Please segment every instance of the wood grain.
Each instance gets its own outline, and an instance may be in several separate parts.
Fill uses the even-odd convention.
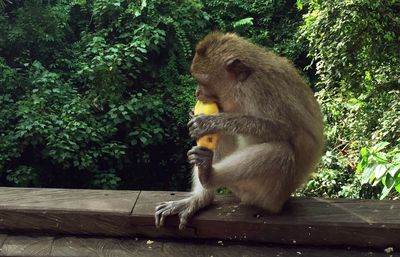
[[[218,196],[212,206],[201,211],[189,222],[188,227],[196,233],[191,237],[210,239],[217,239],[243,241],[253,241],[297,245],[301,244],[316,245],[342,245],[383,247],[390,246],[400,246],[400,201],[384,201],[362,200],[306,198],[292,198],[286,205],[282,213],[278,214],[271,214],[251,206],[245,206],[232,196]],[[167,192],[142,192],[132,213],[141,224],[151,225],[154,221],[153,210],[156,204],[164,199],[171,200],[171,198],[182,199],[186,194],[167,195]],[[182,232],[177,230],[178,220],[176,216],[167,218],[167,228],[170,235],[183,236]],[[148,236],[154,236],[154,233],[149,233]]]
[[[7,234],[0,234],[0,253],[1,251],[1,246],[2,248],[7,237]]]
[[[400,245],[400,221],[399,202],[391,201],[358,201],[341,199],[331,200],[326,200],[315,198],[293,198],[286,205],[282,213],[274,215],[253,207],[245,206],[231,199],[220,199],[216,201],[215,207],[201,213],[193,220],[193,224],[197,229],[197,235],[202,238],[208,238],[212,237],[248,241],[259,241],[272,243],[320,245],[344,245],[367,246],[378,246],[383,247],[387,246]]]
[[[154,208],[159,202],[182,199],[190,194],[183,192],[165,192],[90,190],[0,188],[0,232],[37,232],[41,234],[61,234],[97,236],[142,236],[156,238],[171,238],[210,239],[230,241],[251,241],[294,245],[319,245],[344,246],[400,247],[400,201],[387,201],[305,198],[292,198],[286,205],[282,213],[273,215],[253,207],[243,205],[232,196],[217,196],[214,204],[196,214],[189,223],[187,230],[178,231],[178,215],[166,218],[166,228],[156,229],[154,225]]]
[[[163,256],[172,257],[178,256],[181,257],[244,257],[295,257],[354,257],[358,256],[381,257],[387,257],[391,256],[382,251],[374,251],[363,249],[348,249],[338,248],[316,247],[309,247],[299,246],[295,247],[281,246],[269,246],[257,244],[234,244],[227,241],[208,241],[204,242],[187,242],[173,241],[165,242],[163,248]],[[392,253],[392,257],[399,255],[396,253]]]
[[[48,256],[51,250],[51,246],[53,242],[54,237],[43,237],[21,236],[8,236],[5,240],[0,250],[0,255],[5,256]]]
[[[39,189],[17,188],[0,188],[0,228],[4,231],[39,231],[53,233],[85,234],[90,235],[94,234],[101,235],[128,235],[132,232],[129,228],[129,216],[140,192],[133,191],[80,190],[66,189]]]
[[[269,246],[258,244],[236,244],[220,241],[199,241],[195,242],[178,240],[172,241],[156,240],[152,241],[145,239],[108,238],[94,237],[61,237],[57,238],[52,241],[47,237],[36,237],[14,236],[9,240],[10,244],[7,253],[8,256],[43,256],[66,257],[149,257],[157,256],[170,257],[178,256],[183,257],[250,257],[262,257],[266,256],[281,257],[297,256],[318,257],[335,257],[339,256],[344,257],[352,257],[361,256],[380,257],[398,256],[398,253],[387,254],[382,251],[376,251],[357,249],[300,247]],[[51,248],[48,247],[50,242]]]
[[[75,256],[98,257],[109,257],[148,256],[156,256],[162,253],[162,242],[142,240],[105,238],[93,238],[71,237],[63,237],[55,240],[52,247],[51,256]]]
[[[0,210],[5,210],[9,209],[18,210],[18,209],[25,210],[56,211],[92,212],[109,213],[121,213],[123,214],[130,213],[139,193],[138,191],[95,190],[73,189],[48,189],[26,188],[0,188]]]
[[[365,256],[376,257],[392,257],[399,256],[399,252],[393,252],[388,254],[383,251],[374,251],[370,249],[343,248],[310,247],[298,246],[294,247],[279,245],[274,246],[258,244],[241,244],[224,241],[200,240],[193,241],[185,240],[156,240],[152,241],[145,238],[136,239],[122,238],[94,237],[75,237],[69,236],[56,238],[40,236],[18,236],[14,235],[8,237],[5,243],[0,249],[0,255],[32,257],[42,256],[61,257],[149,257],[157,256],[168,257],[180,256],[181,257],[237,257],[287,257],[292,256],[323,257],[361,257]]]

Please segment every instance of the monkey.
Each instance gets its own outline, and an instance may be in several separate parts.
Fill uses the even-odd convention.
[[[303,79],[296,68],[287,58],[279,56],[233,33],[212,32],[197,44],[190,71],[192,75],[198,82],[195,95],[198,100],[205,102],[215,102],[221,111],[217,115],[192,115],[188,124],[190,137],[196,140],[205,135],[218,133],[220,137],[218,145],[214,152],[195,145],[188,153],[188,160],[193,166],[193,188],[189,197],[181,200],[160,203],[155,209],[155,223],[157,227],[164,226],[167,216],[178,214],[180,224],[178,229],[184,229],[187,225],[188,221],[196,212],[212,203],[217,189],[223,186],[229,188],[242,203],[258,207],[271,213],[279,213],[290,196],[309,176],[315,169],[323,153],[324,143],[323,120],[320,108],[311,89]]]

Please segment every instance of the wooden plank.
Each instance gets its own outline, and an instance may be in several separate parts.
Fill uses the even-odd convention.
[[[197,227],[197,236],[209,238],[213,236],[217,238],[223,238],[266,242],[273,243],[296,244],[331,245],[382,246],[400,246],[400,206],[398,202],[386,201],[379,202],[373,201],[329,200],[324,200],[313,198],[293,198],[286,206],[282,213],[278,215],[272,215],[266,212],[234,202],[229,204],[222,199],[216,203],[215,207],[200,214],[192,223]]]
[[[258,257],[263,257],[267,256],[280,257],[290,256],[325,257],[350,257],[363,256],[380,257],[399,256],[398,253],[387,254],[383,251],[374,251],[362,249],[326,248],[300,247],[269,246],[258,244],[250,244],[246,245],[220,241],[196,241],[196,242],[185,240],[172,241],[158,240],[117,238],[91,237],[59,237],[54,240],[51,249],[49,256],[66,257],[126,257],[151,257],[155,256],[172,257],[178,256],[183,257],[243,257],[247,256]],[[41,249],[40,247],[32,247],[32,242],[47,242],[49,238],[43,237],[31,237],[19,236],[14,236],[12,241],[17,245],[20,250],[12,252],[25,256],[43,256],[47,251],[48,247],[45,247],[46,251],[32,251],[32,249]],[[31,249],[30,251],[26,251],[26,249]]]
[[[400,202],[394,201],[353,200],[341,199],[294,198],[289,201],[281,214],[274,215],[250,206],[245,206],[233,197],[229,196],[218,196],[213,206],[202,211],[189,222],[188,227],[194,231],[194,237],[199,238],[247,241],[253,241],[284,244],[339,245],[368,246],[382,247],[391,246],[400,246]],[[187,194],[177,194],[173,196],[166,196],[166,192],[142,192],[132,213],[135,218],[134,225],[138,226],[142,224],[150,226],[154,221],[154,206],[165,199],[170,200],[174,198],[180,199]],[[178,220],[176,216],[167,218],[166,224],[170,236],[182,236],[182,233],[176,227]],[[145,235],[154,237],[154,232]]]
[[[189,193],[169,192],[151,192],[95,190],[35,189],[7,188],[0,188],[0,231],[38,231],[42,233],[58,234],[63,233],[82,235],[126,236],[139,235],[157,238],[162,237],[197,238],[223,240],[251,241],[297,245],[301,244],[314,245],[340,245],[386,247],[395,246],[400,248],[400,201],[383,201],[336,199],[327,200],[315,198],[294,198],[289,201],[281,214],[275,215],[269,214],[256,208],[242,205],[233,196],[218,196],[214,204],[200,212],[191,220],[186,230],[182,231],[177,230],[178,216],[168,217],[166,221],[166,228],[158,229],[154,228],[154,209],[158,202],[181,199]]]
[[[51,246],[53,242],[54,237],[42,237],[20,236],[8,236],[4,242],[0,250],[0,255],[3,256],[48,256],[51,250]]]
[[[83,212],[118,213],[126,214],[131,212],[133,205],[136,200],[139,193],[138,191],[95,190],[75,189],[40,189],[34,188],[0,188],[0,210],[12,209],[50,211],[79,211]]]
[[[4,188],[0,188],[0,229],[4,231],[40,231],[52,233],[92,234],[105,235],[128,235],[131,231],[128,226],[130,214],[139,194],[137,191],[118,191],[96,190],[51,189]]]
[[[235,244],[224,241],[189,242],[174,241],[170,241],[164,243],[162,256],[171,257],[179,256],[182,257],[245,257],[291,257],[295,256],[299,257],[303,256],[310,257],[355,257],[359,256],[380,257],[390,257],[399,256],[398,253],[387,254],[383,251],[374,251],[362,249],[353,249],[313,247],[305,247],[299,246],[295,247],[273,246],[268,246],[257,244]]]
[[[0,250],[3,245],[7,237],[7,234],[0,234]]]
[[[51,253],[52,256],[63,256],[67,257],[83,256],[88,257],[111,256],[125,257],[132,256],[132,257],[139,256],[137,257],[156,256],[162,254],[162,242],[154,241],[127,239],[99,238],[66,237],[58,238],[54,241]]]

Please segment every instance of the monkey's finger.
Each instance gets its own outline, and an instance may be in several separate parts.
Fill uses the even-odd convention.
[[[190,133],[191,132],[196,129],[197,129],[199,125],[198,122],[194,121],[196,120],[191,120],[187,125],[189,129]]]
[[[155,211],[157,211],[166,207],[168,204],[167,202],[163,202],[159,204],[155,207]]]
[[[210,158],[206,157],[202,157],[195,155],[190,155],[188,158],[189,163],[193,165],[202,166],[206,165],[205,164],[210,162]]]
[[[191,118],[190,119],[187,124],[188,128],[189,126],[190,128],[195,121],[195,117],[197,116],[194,115],[189,117]]]
[[[209,157],[213,155],[213,152],[210,150],[204,147],[198,146],[196,146],[194,147],[188,151],[187,155],[188,157],[192,155],[196,155],[200,156]]]
[[[190,119],[191,119],[195,116],[193,111],[190,111],[189,114]]]
[[[195,132],[190,132],[189,130],[189,135],[191,139],[196,140],[197,140],[202,137],[201,136],[199,133]]]
[[[205,115],[199,114],[201,115],[193,115],[187,124],[188,127],[196,126],[195,127],[199,126],[198,123],[203,121],[203,120],[207,118],[207,116]]]
[[[212,151],[207,148],[202,146],[193,146],[188,152],[188,153],[191,152],[203,152],[210,151],[210,152]]]
[[[160,212],[155,212],[155,225],[158,229],[160,226]]]
[[[180,224],[179,225],[179,229],[182,230],[186,228],[189,218],[191,217],[193,212],[193,208],[189,207],[188,208],[183,211],[184,212],[179,213]]]
[[[194,165],[198,164],[197,163],[196,161],[197,159],[197,158],[191,157],[188,158],[189,164]]]
[[[212,155],[211,155],[207,153],[208,154],[191,153],[189,155],[188,153],[188,157],[187,155],[189,161],[196,160],[208,160],[212,159]]]
[[[209,166],[208,161],[198,158],[189,158],[189,162],[191,165],[195,165],[199,167],[200,168],[204,168]]]
[[[180,222],[179,226],[179,230],[183,230],[187,228],[186,227],[187,221],[186,223]]]
[[[189,136],[193,139],[197,139],[207,134],[208,133],[198,128],[189,128]]]
[[[155,224],[158,229],[161,226],[163,226],[163,223],[161,222],[162,214],[166,212],[168,209],[170,205],[170,203],[168,202],[164,202],[162,203],[156,207],[155,214]]]
[[[188,128],[188,132],[189,136],[193,139],[196,139],[200,137],[199,133],[198,132],[198,128],[196,127],[192,127],[194,126]]]
[[[165,218],[170,215],[171,215],[171,210],[168,210],[164,211],[161,215],[160,222],[160,226],[163,227],[165,223]]]
[[[187,217],[183,217],[180,215],[180,216],[179,230],[184,230],[186,227],[188,222],[187,221],[188,218]]]
[[[172,215],[172,209],[168,209],[168,207],[165,208],[160,210],[155,213],[155,224],[157,228],[162,227],[163,227],[165,223],[165,219],[167,216]]]
[[[202,156],[195,154],[191,154],[193,155],[188,156],[188,162],[191,164],[197,165],[197,166],[206,168],[207,167],[211,167],[212,163],[213,156]]]

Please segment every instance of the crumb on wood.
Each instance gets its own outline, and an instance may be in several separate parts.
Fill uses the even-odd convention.
[[[394,248],[392,247],[388,247],[384,249],[384,252],[388,254],[391,253],[395,252],[394,251]]]

